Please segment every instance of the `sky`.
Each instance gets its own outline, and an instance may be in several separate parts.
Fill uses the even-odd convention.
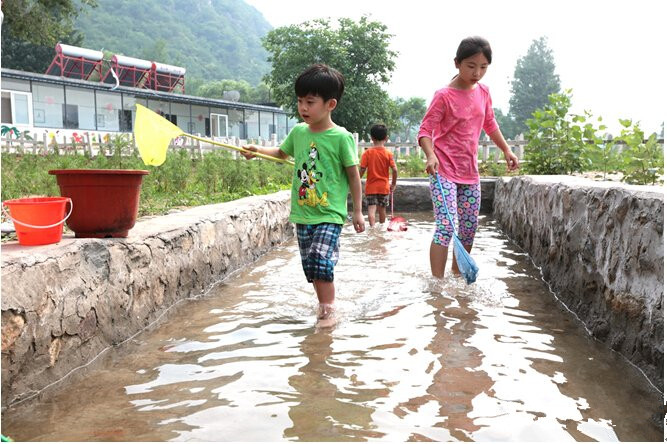
[[[386,25],[392,37],[389,47],[398,53],[392,80],[385,88],[392,97],[423,97],[428,105],[436,90],[446,85],[456,73],[453,61],[459,42],[467,36],[480,35],[489,40],[493,51],[493,60],[482,82],[489,86],[495,107],[507,113],[516,63],[527,51],[533,40],[544,35],[553,54],[562,89],[572,89],[573,112],[591,111],[595,117],[600,116],[615,136],[620,131],[619,118],[638,120],[645,132],[657,132],[667,113],[667,55],[665,50],[667,38],[664,32],[667,4],[664,0],[603,1],[595,0],[553,0],[549,1],[499,0],[456,1],[444,0],[345,0],[329,1],[307,0],[245,0],[260,12],[272,26],[277,27],[322,18],[350,17],[356,20],[363,14]]]

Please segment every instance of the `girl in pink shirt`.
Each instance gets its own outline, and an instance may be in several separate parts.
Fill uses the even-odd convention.
[[[481,194],[477,163],[478,141],[483,128],[492,141],[503,151],[509,170],[517,169],[519,165],[518,158],[512,153],[503,136],[495,119],[488,87],[479,83],[492,60],[492,52],[488,41],[480,37],[468,37],[460,43],[454,61],[459,72],[446,87],[437,91],[422,121],[418,135],[418,143],[426,155],[426,170],[431,179],[430,189],[434,207],[436,227],[430,250],[430,259],[432,275],[443,278],[448,252],[448,246],[454,230],[446,216],[444,204],[454,219],[458,216],[458,235],[467,251],[471,251],[478,222]],[[455,275],[459,273],[456,261],[452,261],[452,270]],[[436,172],[440,177],[443,193],[437,185]]]

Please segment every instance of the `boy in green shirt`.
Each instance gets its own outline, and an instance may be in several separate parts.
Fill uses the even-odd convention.
[[[323,64],[315,64],[303,72],[294,83],[298,102],[298,112],[304,122],[295,126],[279,147],[243,146],[248,150],[283,159],[292,156],[295,162],[295,171],[292,188],[290,221],[296,224],[298,240],[303,270],[308,281],[313,283],[319,301],[318,314],[318,326],[333,326],[333,305],[335,298],[334,275],[333,270],[338,258],[340,233],[347,217],[347,195],[351,190],[354,208],[352,221],[356,232],[364,232],[364,220],[361,210],[361,183],[358,168],[357,148],[350,132],[332,122],[331,115],[344,91],[344,79],[340,72]],[[246,158],[253,158],[253,154],[243,153]]]

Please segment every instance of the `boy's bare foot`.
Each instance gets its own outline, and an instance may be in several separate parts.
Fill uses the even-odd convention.
[[[316,327],[321,328],[325,328],[334,326],[336,322],[335,315],[335,310],[333,304],[319,304],[317,314],[317,320]]]

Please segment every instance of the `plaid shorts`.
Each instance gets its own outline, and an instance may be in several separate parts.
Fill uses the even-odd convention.
[[[334,278],[334,269],[339,257],[339,237],[342,230],[342,225],[330,223],[323,223],[314,225],[296,224],[298,241],[303,269],[308,282],[312,282],[315,280],[333,282]]]
[[[374,205],[382,207],[387,207],[388,203],[388,196],[390,195],[382,194],[368,194],[370,195],[366,195],[366,201],[367,205]]]

